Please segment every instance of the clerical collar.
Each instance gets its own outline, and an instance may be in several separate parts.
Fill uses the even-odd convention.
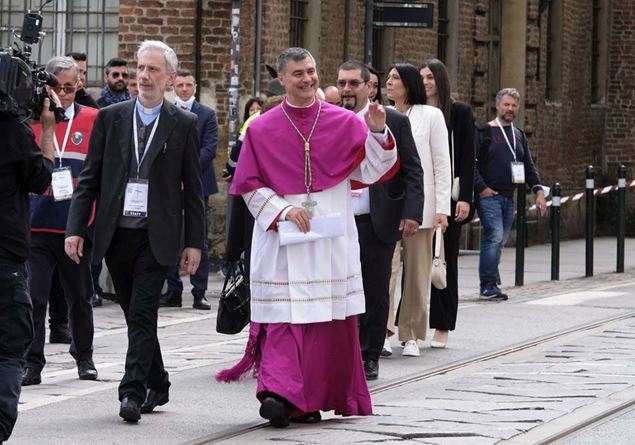
[[[74,117],[75,113],[75,104],[74,102],[67,108],[66,108],[64,113],[65,115],[65,119],[68,120],[69,120]]]
[[[191,110],[195,97],[193,96],[186,101],[183,101],[179,98],[177,96],[176,103],[177,107],[189,110]]]
[[[285,100],[285,101],[288,106],[294,108],[299,109],[306,108],[310,108],[315,104],[316,100],[316,99],[314,96],[312,101],[309,105],[303,106],[297,106],[290,103],[286,97]]]
[[[151,108],[147,108],[142,105],[137,98],[135,103],[135,107],[144,125],[147,125],[155,119],[160,113],[161,109],[163,105],[163,101],[155,107]]]
[[[145,115],[152,116],[156,117],[159,113],[163,105],[163,101],[158,105],[152,108],[147,108],[142,105],[138,99],[137,98],[136,104],[136,108],[139,112],[141,116]]]

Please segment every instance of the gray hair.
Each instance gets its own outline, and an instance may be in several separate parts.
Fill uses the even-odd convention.
[[[498,92],[496,96],[496,103],[499,103],[505,95],[511,96],[519,102],[520,102],[521,98],[521,96],[519,92],[514,88],[504,88],[499,91]]]
[[[307,49],[296,47],[292,47],[287,49],[280,54],[277,59],[277,70],[279,74],[285,71],[289,60],[297,62],[304,60],[308,57],[315,62],[315,60],[311,53]]]
[[[63,71],[75,69],[76,73],[77,81],[80,77],[80,71],[78,66],[73,58],[65,56],[57,56],[50,59],[47,64],[44,70],[54,75],[56,75]]]
[[[172,73],[177,71],[178,63],[178,59],[173,49],[164,43],[160,41],[147,40],[141,43],[137,52],[137,60],[143,52],[150,50],[156,50],[162,52],[164,56],[166,63],[167,72]]]

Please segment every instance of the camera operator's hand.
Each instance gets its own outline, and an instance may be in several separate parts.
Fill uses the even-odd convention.
[[[65,252],[74,262],[78,264],[80,263],[80,259],[83,255],[83,251],[84,239],[78,236],[68,236],[65,240],[64,248]]]
[[[53,142],[55,126],[56,126],[55,114],[48,109],[50,104],[49,99],[44,99],[43,104],[43,109],[41,114],[40,121],[42,128],[42,134],[41,136],[40,147],[44,156],[45,157],[52,161],[54,160],[54,142]],[[59,99],[53,91],[50,91],[51,97],[57,100],[57,104],[59,104]]]

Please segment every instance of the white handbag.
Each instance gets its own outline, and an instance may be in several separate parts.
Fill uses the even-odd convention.
[[[452,149],[451,154],[452,152],[451,159],[451,174],[452,180],[451,197],[453,201],[458,202],[460,194],[460,177],[454,177],[454,136],[452,130],[451,137]]]
[[[436,228],[434,240],[435,246],[434,256],[432,261],[431,280],[432,285],[441,291],[447,287],[447,268],[445,260],[443,237],[443,233],[440,226]]]

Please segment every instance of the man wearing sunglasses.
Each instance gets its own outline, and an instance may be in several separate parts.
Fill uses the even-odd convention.
[[[127,61],[119,58],[112,58],[107,63],[104,70],[106,84],[102,90],[101,95],[97,102],[100,108],[113,104],[132,99],[128,90],[128,81],[129,77]]]
[[[56,126],[54,137],[54,164],[52,185],[41,194],[30,196],[30,209],[32,249],[28,259],[29,281],[33,306],[34,339],[28,351],[21,386],[40,384],[42,370],[46,362],[44,353],[46,309],[49,298],[52,274],[57,269],[68,307],[72,340],[69,351],[77,363],[79,378],[83,380],[96,380],[97,373],[92,357],[94,328],[91,301],[93,287],[87,255],[77,264],[67,257],[64,250],[64,237],[72,193],[82,169],[88,149],[88,143],[98,110],[90,107],[84,107],[75,102],[76,92],[80,84],[80,70],[71,57],[54,57],[47,64],[45,70],[58,78],[59,85],[50,89],[58,96],[61,106],[65,111],[65,119]],[[37,122],[32,125],[38,144],[42,137],[42,126]],[[94,205],[88,226],[93,224],[94,210]]]

